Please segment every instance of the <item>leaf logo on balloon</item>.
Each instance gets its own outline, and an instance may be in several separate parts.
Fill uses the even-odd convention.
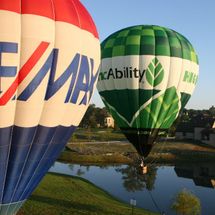
[[[146,71],[146,79],[149,84],[154,87],[158,86],[162,81],[164,77],[164,70],[161,64],[157,58],[156,56],[151,62],[148,67]]]

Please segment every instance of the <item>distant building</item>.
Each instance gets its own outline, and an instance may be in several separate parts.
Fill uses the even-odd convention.
[[[113,120],[112,116],[108,116],[107,118],[106,116],[104,123],[106,127],[110,128],[114,128],[114,118]]]
[[[195,131],[194,133],[195,128],[194,130],[194,125],[192,123],[188,122],[182,122],[181,124],[180,122],[176,129],[176,135],[175,133],[176,139],[195,139],[194,136]]]
[[[176,131],[176,139],[191,139],[198,140],[202,142],[210,145],[215,147],[215,119],[213,118],[205,118],[196,123],[187,122],[183,122],[178,125]]]

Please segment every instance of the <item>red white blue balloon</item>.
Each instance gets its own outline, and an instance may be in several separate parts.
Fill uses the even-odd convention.
[[[82,118],[87,108],[94,89],[98,74],[98,69],[100,62],[100,45],[96,28],[91,17],[79,0],[0,0],[0,214],[8,215],[15,214],[20,207],[33,191],[58,156]]]

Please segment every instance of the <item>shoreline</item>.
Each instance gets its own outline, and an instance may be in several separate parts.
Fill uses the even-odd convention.
[[[65,214],[72,214],[76,215],[81,214],[95,214],[108,215],[110,214],[115,215],[127,214],[130,212],[131,208],[129,204],[113,196],[106,191],[100,188],[91,182],[85,179],[75,176],[69,176],[64,174],[54,173],[48,173],[44,178],[38,187],[33,193],[20,210],[17,215],[45,215],[50,214],[54,215]],[[157,213],[153,212],[140,208],[135,207],[135,214],[140,215],[156,215]]]
[[[138,160],[138,155],[136,151],[132,145],[127,142],[114,141],[112,142],[80,142],[68,143],[65,150],[63,151],[57,161],[72,163],[83,164],[132,164]],[[165,142],[160,142],[155,145],[150,155],[146,159],[146,163],[155,162],[159,164],[169,164],[190,162],[215,162],[215,148],[197,142],[187,141],[171,141]]]

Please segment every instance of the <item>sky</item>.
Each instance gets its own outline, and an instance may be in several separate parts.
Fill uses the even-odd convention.
[[[111,34],[123,28],[135,25],[144,24],[149,24],[158,25],[172,29],[184,35],[191,43],[198,54],[200,70],[198,83],[194,92],[186,107],[189,109],[207,109],[214,105],[215,107],[215,1],[213,0],[164,0],[94,0],[81,0],[81,1],[90,13],[93,18],[98,30],[101,42]],[[95,106],[103,107],[104,105],[99,96],[97,89],[92,98],[91,103],[97,104]]]

